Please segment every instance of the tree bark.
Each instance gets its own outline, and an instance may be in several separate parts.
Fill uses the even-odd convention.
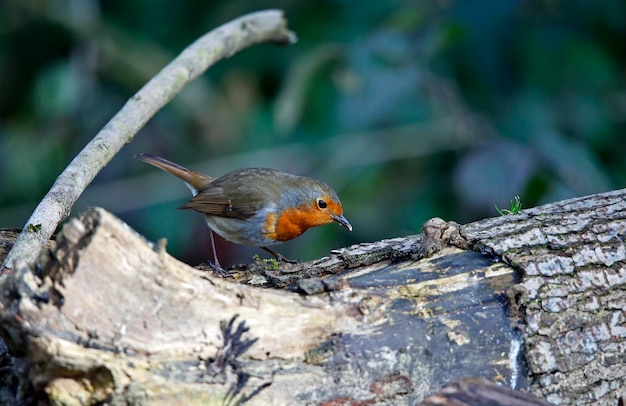
[[[216,279],[209,271],[192,268],[168,256],[162,243],[151,244],[103,209],[93,209],[70,221],[57,239],[57,247],[46,251],[32,268],[24,264],[3,280],[0,302],[0,332],[11,350],[18,398],[26,401],[29,388],[59,404],[120,403],[171,404],[233,404],[250,400],[250,404],[417,404],[446,385],[465,376],[480,377],[532,393],[554,404],[617,404],[625,385],[626,307],[625,284],[626,189],[530,209],[516,215],[493,218],[463,226],[434,219],[426,223],[421,234],[339,249],[321,260],[295,265],[262,260],[235,271],[234,279]],[[499,400],[511,394],[492,390]],[[542,404],[528,397],[523,404]]]
[[[522,273],[522,282],[509,290],[513,308],[517,311],[533,385],[534,392],[554,404],[600,404],[615,405],[626,393],[626,254],[624,242],[626,235],[626,188],[613,192],[560,202],[524,211],[519,215],[491,219],[471,224],[463,228],[463,234],[474,241],[475,247],[506,262]]]

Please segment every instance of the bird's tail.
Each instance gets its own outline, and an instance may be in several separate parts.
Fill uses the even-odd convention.
[[[161,169],[179,178],[185,182],[194,196],[200,191],[206,188],[213,180],[213,178],[201,173],[193,171],[160,157],[147,154],[138,154],[133,157],[145,162]]]

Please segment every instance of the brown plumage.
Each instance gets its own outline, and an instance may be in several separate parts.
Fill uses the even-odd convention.
[[[183,180],[192,191],[193,197],[180,208],[197,211],[204,214],[209,228],[224,238],[235,243],[262,247],[280,259],[285,258],[265,247],[298,237],[309,228],[334,222],[352,230],[352,226],[344,216],[341,202],[331,187],[320,181],[310,178],[293,175],[267,168],[246,168],[233,171],[219,178],[213,178],[198,172],[193,171],[159,157],[140,153],[136,158],[155,166]]]

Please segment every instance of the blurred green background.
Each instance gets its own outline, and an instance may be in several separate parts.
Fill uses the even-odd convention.
[[[183,183],[131,157],[140,152],[156,154],[216,177],[238,167],[267,166],[321,179],[335,188],[354,227],[352,234],[335,224],[311,230],[301,238],[275,248],[290,258],[309,259],[326,255],[331,249],[354,243],[418,233],[423,222],[434,216],[463,223],[498,214],[493,206],[505,207],[518,194],[524,207],[620,188],[626,184],[626,45],[626,2],[622,1],[359,1],[175,1],[5,0],[0,3],[0,227],[22,227],[35,206],[65,166],[138,89],[191,42],[214,27],[246,13],[266,8],[282,8],[300,41],[294,46],[258,45],[217,64],[163,109],[95,180],[73,210],[74,215],[93,204],[111,210],[152,241],[166,236],[170,253],[193,264],[211,258],[206,227],[199,214],[174,210],[190,196]],[[222,242],[219,253],[224,263],[247,262],[259,251]]]

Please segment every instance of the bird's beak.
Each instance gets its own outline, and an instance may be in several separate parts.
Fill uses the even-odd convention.
[[[345,227],[350,231],[352,231],[352,227],[351,225],[346,218],[342,215],[337,215],[331,214],[331,216],[333,219],[333,220],[337,222],[341,225]]]

